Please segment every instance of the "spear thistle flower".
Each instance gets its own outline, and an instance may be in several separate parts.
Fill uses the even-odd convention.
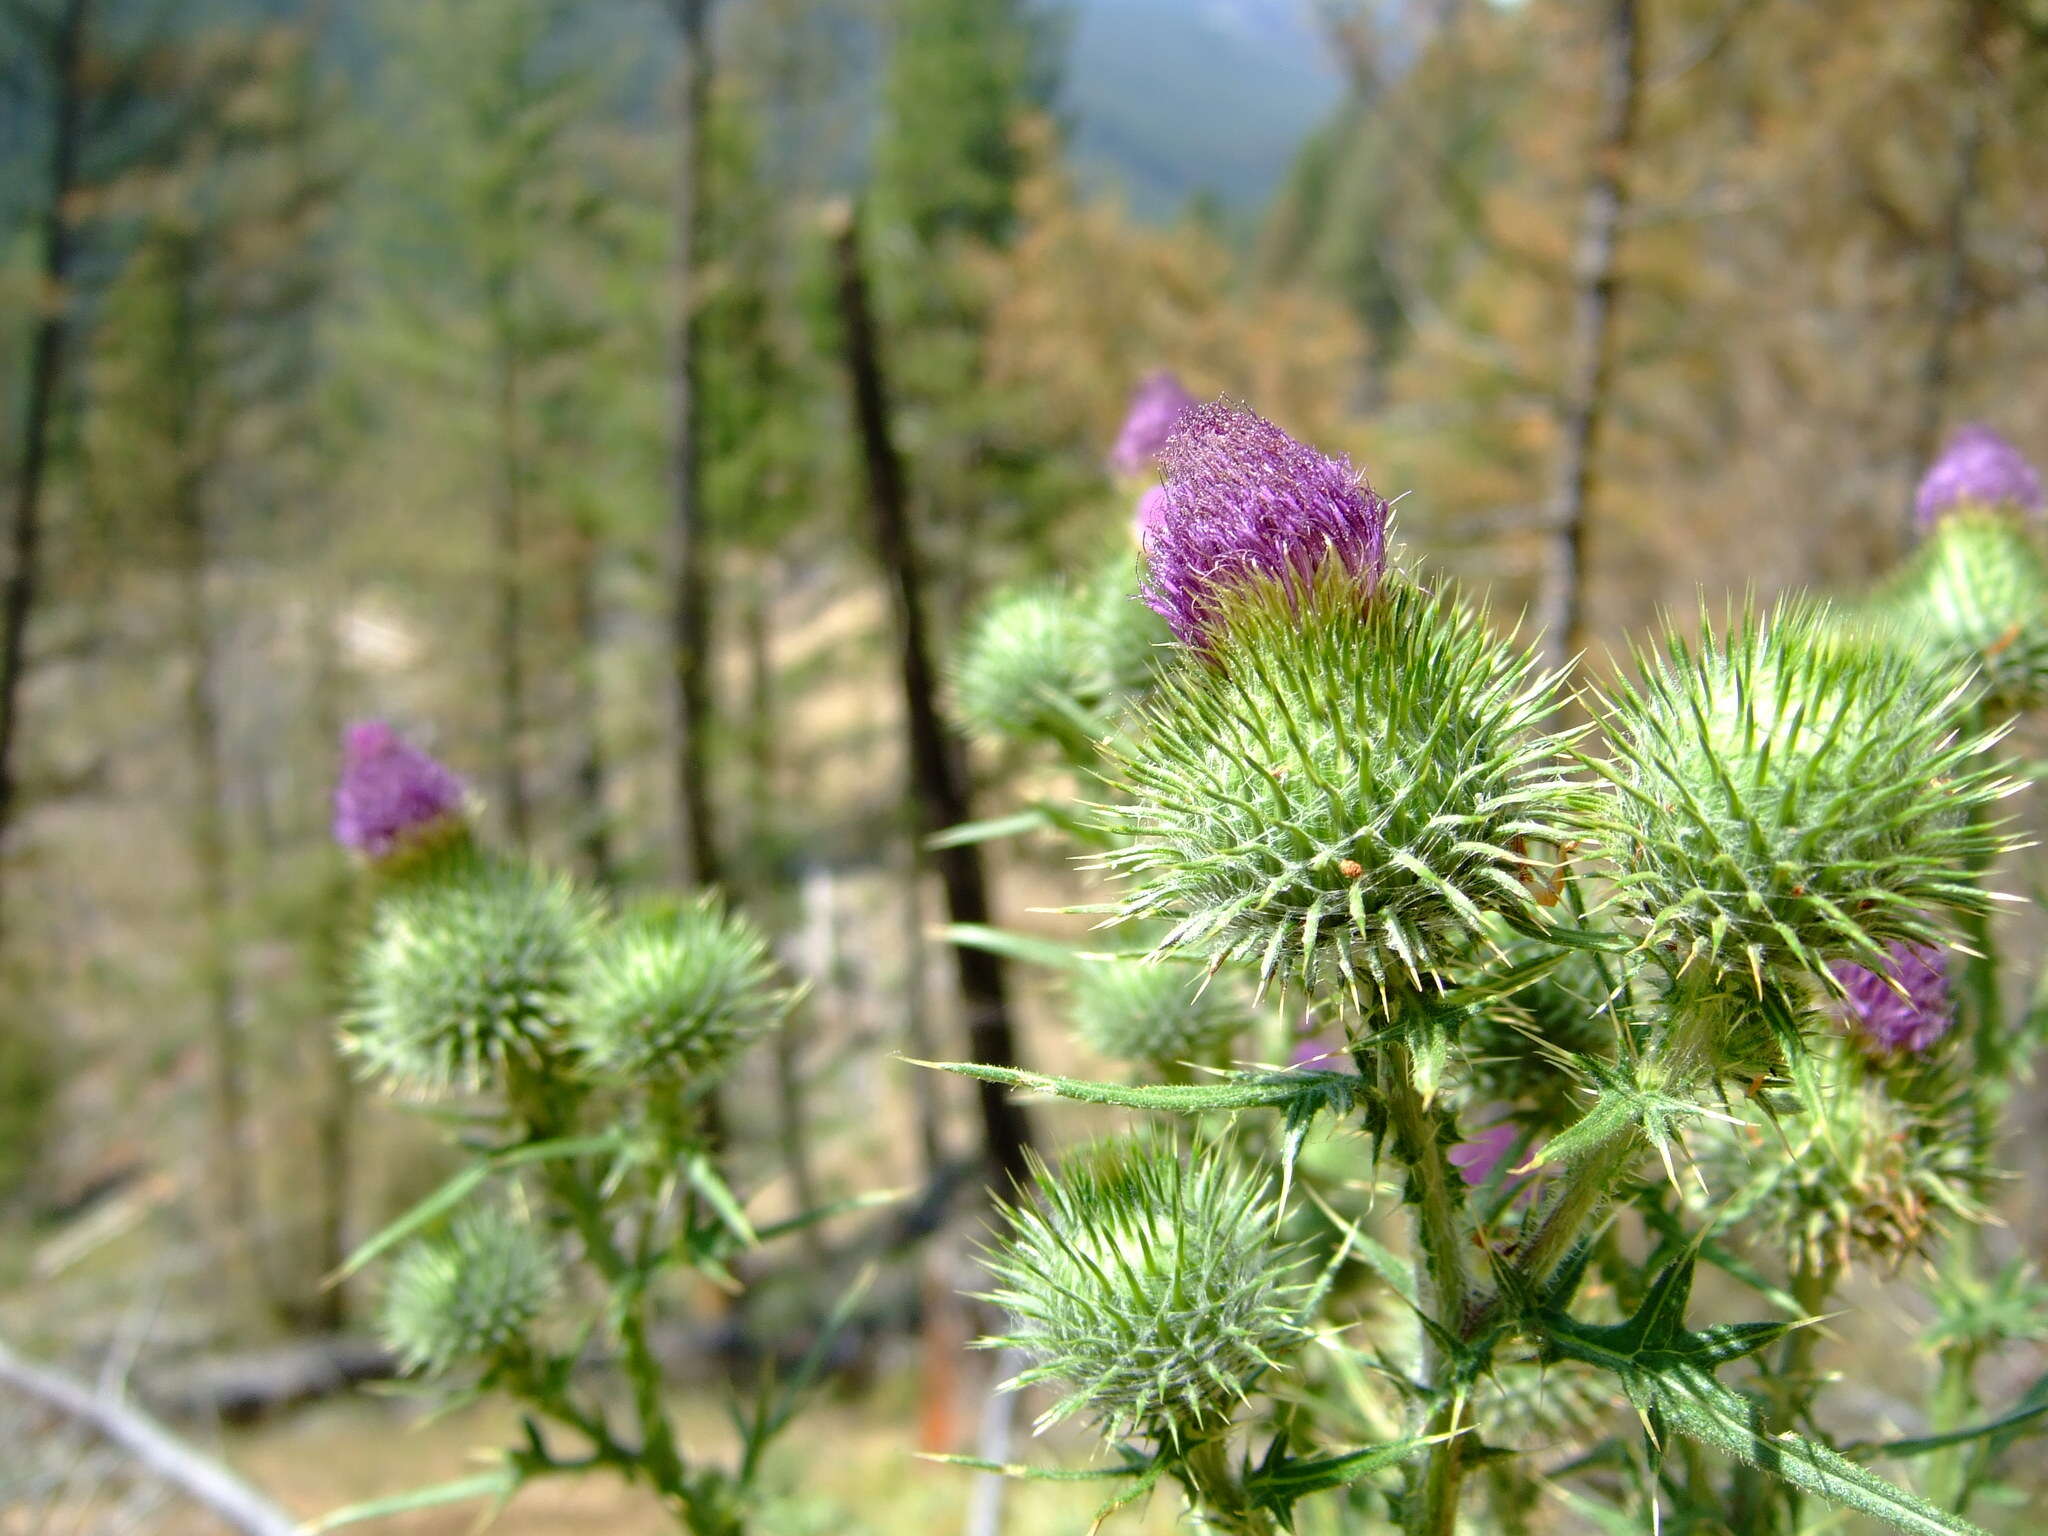
[[[1839,962],[1832,969],[1845,994],[1845,1013],[1867,1042],[1881,1051],[1923,1054],[1950,1031],[1955,1018],[1948,982],[1948,951],[1939,945],[1894,941],[1888,947],[1888,962],[1878,971],[1850,962]]]
[[[2044,507],[2043,489],[2035,470],[2018,449],[1998,433],[1980,424],[1965,424],[1954,431],[1919,485],[1915,505],[1916,524],[1923,533],[1946,513],[1960,506],[2009,507],[2025,512],[2039,512]]]
[[[1209,649],[1226,595],[1264,580],[1292,591],[1330,562],[1340,566],[1367,595],[1375,589],[1384,571],[1388,506],[1343,459],[1326,457],[1245,408],[1220,401],[1185,413],[1160,455],[1166,479],[1156,522],[1144,539],[1148,574],[1142,594],[1186,646]]]
[[[459,816],[466,793],[462,781],[433,757],[405,740],[385,721],[369,720],[349,726],[343,736],[342,770],[334,792],[333,836],[339,845],[374,859],[384,859],[402,847]]]
[[[1182,416],[1198,404],[1171,371],[1161,369],[1145,377],[1132,393],[1124,422],[1110,456],[1111,467],[1119,474],[1134,474],[1144,470],[1167,441]]]

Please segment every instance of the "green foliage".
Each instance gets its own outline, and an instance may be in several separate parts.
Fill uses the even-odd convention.
[[[1129,803],[1104,809],[1104,821],[1129,841],[1106,861],[1128,883],[1120,914],[1127,918],[1167,917],[1174,925],[1158,948],[1255,965],[1263,982],[1279,975],[1309,991],[1332,979],[1358,1003],[1365,991],[1421,985],[1456,962],[1484,933],[1491,912],[1537,921],[1528,843],[1570,840],[1583,796],[1554,762],[1560,739],[1541,730],[1555,703],[1552,683],[1528,658],[1489,636],[1468,608],[1392,572],[1367,602],[1329,567],[1301,602],[1271,586],[1250,590],[1227,614],[1210,661],[1184,653],[1138,716],[1143,730],[1113,766]]]
[[[1987,757],[1989,738],[1957,734],[1954,713],[1960,677],[1926,669],[1843,628],[1825,605],[1793,601],[1764,616],[1746,613],[1719,636],[1709,632],[1696,649],[1669,635],[1659,652],[1638,652],[1641,681],[1619,683],[1609,706],[1613,755],[1598,768],[1617,792],[1603,800],[1598,833],[1613,870],[1617,906],[1643,931],[1644,941],[1688,964],[1694,959],[1749,976],[1759,991],[1767,974],[1821,973],[1836,958],[1882,967],[1886,939],[1941,942],[1935,911],[1983,913],[1992,898],[1962,875],[2008,846],[2011,837],[1985,819],[1990,807],[2015,787]]]
[[[1018,1347],[1037,1363],[1007,1384],[1012,1390],[1041,1380],[1057,1384],[1063,1395],[1038,1418],[1041,1427],[1082,1411],[1116,1436],[1139,1431],[1179,1445],[1211,1437],[1224,1428],[1264,1374],[1308,1336],[1300,1313],[1310,1289],[1299,1275],[1301,1259],[1271,1240],[1279,1211],[1265,1181],[1218,1157],[1189,1157],[1166,1145],[1141,1139],[1106,1142],[1068,1156],[1058,1172],[1036,1167],[1036,1201],[1004,1208],[1009,1229],[990,1257],[997,1288],[988,1298],[1010,1313],[1012,1332],[982,1345]]]
[[[1206,978],[1198,967],[1171,961],[1108,960],[1080,966],[1072,980],[1071,1018],[1077,1035],[1090,1049],[1112,1060],[1160,1067],[1187,1061],[1209,1062],[1248,1022],[1248,1015],[1229,977]]]
[[[356,1004],[345,1043],[394,1089],[423,1094],[500,1085],[509,1062],[537,1063],[557,1046],[570,1017],[570,999],[595,934],[596,904],[568,882],[521,862],[460,850],[396,890],[380,905],[359,962]]]
[[[542,1313],[560,1285],[552,1255],[529,1223],[498,1205],[471,1206],[455,1218],[445,1236],[419,1240],[400,1255],[386,1284],[380,1331],[406,1371],[434,1375],[466,1361],[490,1362],[524,1348],[524,1333]]]
[[[728,912],[717,896],[704,896],[686,905],[655,905],[630,914],[613,924],[592,946],[575,976],[566,1006],[570,1038],[598,1073],[626,1084],[654,1080],[680,1084],[716,1080],[736,1055],[783,1018],[789,998],[773,987],[773,964],[765,937],[744,917]]]

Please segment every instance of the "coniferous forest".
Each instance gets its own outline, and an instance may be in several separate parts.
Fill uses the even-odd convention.
[[[2048,734],[2048,5],[2010,0],[0,0],[0,1536],[302,1532],[1067,1533],[1795,1536],[2048,1530],[2048,923]]]

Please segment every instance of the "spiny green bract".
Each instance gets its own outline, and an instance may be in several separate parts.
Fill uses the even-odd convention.
[[[1614,756],[1599,768],[1615,790],[1603,799],[1599,841],[1612,864],[1617,901],[1646,929],[1645,940],[1687,966],[1698,956],[1761,987],[1770,971],[1822,971],[1834,959],[1883,964],[1885,939],[1939,940],[1932,911],[1986,911],[1990,898],[1967,877],[1971,867],[2004,849],[2009,839],[1979,812],[2014,787],[1986,756],[1990,738],[1959,736],[1954,724],[1959,680],[1846,630],[1824,605],[1795,601],[1763,617],[1746,613],[1724,638],[1709,633],[1697,649],[1672,636],[1661,654],[1638,653],[1642,682],[1620,684],[1607,706]]]
[[[556,1039],[565,1021],[567,992],[596,929],[596,902],[566,881],[519,863],[456,849],[409,879],[380,903],[359,964],[357,1000],[346,1043],[397,1089],[430,1094],[457,1088],[477,1089],[495,1082],[509,1058],[532,1059]]]
[[[1084,733],[1075,718],[1093,696],[1096,673],[1088,616],[1069,591],[1054,582],[1015,588],[992,599],[970,635],[954,671],[953,688],[958,718],[974,734],[1000,740],[1061,738]]]
[[[1129,803],[1102,809],[1106,823],[1129,841],[1107,863],[1130,883],[1121,915],[1175,920],[1160,948],[1256,965],[1262,983],[1281,973],[1311,989],[1335,973],[1356,1003],[1370,990],[1420,985],[1470,946],[1494,911],[1536,917],[1529,843],[1571,839],[1585,796],[1555,762],[1562,739],[1539,731],[1553,707],[1555,679],[1485,631],[1469,608],[1393,572],[1366,597],[1333,566],[1308,583],[1252,585],[1235,595],[1205,656],[1184,653],[1142,715],[1140,736],[1114,766]]]
[[[727,911],[714,895],[687,905],[664,905],[628,915],[597,941],[577,973],[569,1002],[570,1036],[597,1070],[627,1080],[653,1077],[671,1081],[708,1077],[722,1070],[747,1044],[778,1021],[788,1005],[787,995],[773,987],[774,972],[767,941],[749,920]]]
[[[2017,519],[1993,509],[1963,508],[1943,517],[1899,574],[1880,593],[1872,611],[1901,644],[1927,646],[1940,662],[1959,664],[1975,673],[1980,694],[1994,708],[2012,711],[2032,709],[2048,698],[2048,571],[2028,529]]]
[[[436,1374],[467,1360],[489,1361],[515,1342],[542,1312],[556,1290],[558,1269],[538,1233],[507,1210],[483,1205],[458,1216],[445,1236],[416,1241],[399,1256],[387,1282],[379,1329],[406,1371]]]
[[[1086,964],[1073,976],[1072,1019],[1079,1038],[1098,1054],[1117,1061],[1162,1065],[1210,1058],[1248,1023],[1236,989],[1226,978],[1213,978],[1205,988],[1200,967],[1169,961],[1148,962],[1115,960]]]
[[[1010,1313],[1012,1333],[980,1341],[983,1347],[1015,1346],[1037,1362],[1004,1386],[1010,1390],[1041,1381],[1054,1383],[1064,1395],[1037,1420],[1039,1429],[1083,1411],[1115,1438],[1139,1432],[1179,1444],[1211,1435],[1225,1426],[1261,1376],[1308,1337],[1301,1316],[1310,1288],[1300,1277],[1301,1255],[1275,1241],[1278,1210],[1269,1181],[1219,1154],[1191,1160],[1160,1141],[1121,1138],[1070,1155],[1057,1174],[1035,1164],[1036,1202],[1004,1209],[1010,1229],[989,1257],[997,1289],[987,1297]]]

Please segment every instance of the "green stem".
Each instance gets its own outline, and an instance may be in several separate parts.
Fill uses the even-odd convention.
[[[1406,1166],[1411,1200],[1417,1210],[1419,1243],[1430,1285],[1432,1307],[1440,1334],[1454,1339],[1466,1337],[1471,1287],[1464,1262],[1465,1231],[1459,1210],[1459,1194],[1443,1146],[1444,1113],[1425,1102],[1414,1081],[1414,1062],[1408,1045],[1394,1042],[1381,1055],[1380,1084],[1387,1109],[1394,1151]],[[1450,1536],[1455,1531],[1459,1490],[1464,1470],[1462,1437],[1443,1440],[1433,1446],[1412,1494],[1407,1525],[1411,1536]],[[1447,1388],[1447,1360],[1437,1332],[1425,1335],[1425,1385],[1434,1393]],[[1447,1434],[1456,1427],[1457,1401],[1443,1403],[1432,1415],[1430,1433]]]
[[[1222,1436],[1192,1445],[1181,1460],[1183,1480],[1207,1522],[1216,1530],[1238,1536],[1277,1536],[1277,1530],[1269,1513],[1250,1504],[1232,1460],[1230,1438]]]

